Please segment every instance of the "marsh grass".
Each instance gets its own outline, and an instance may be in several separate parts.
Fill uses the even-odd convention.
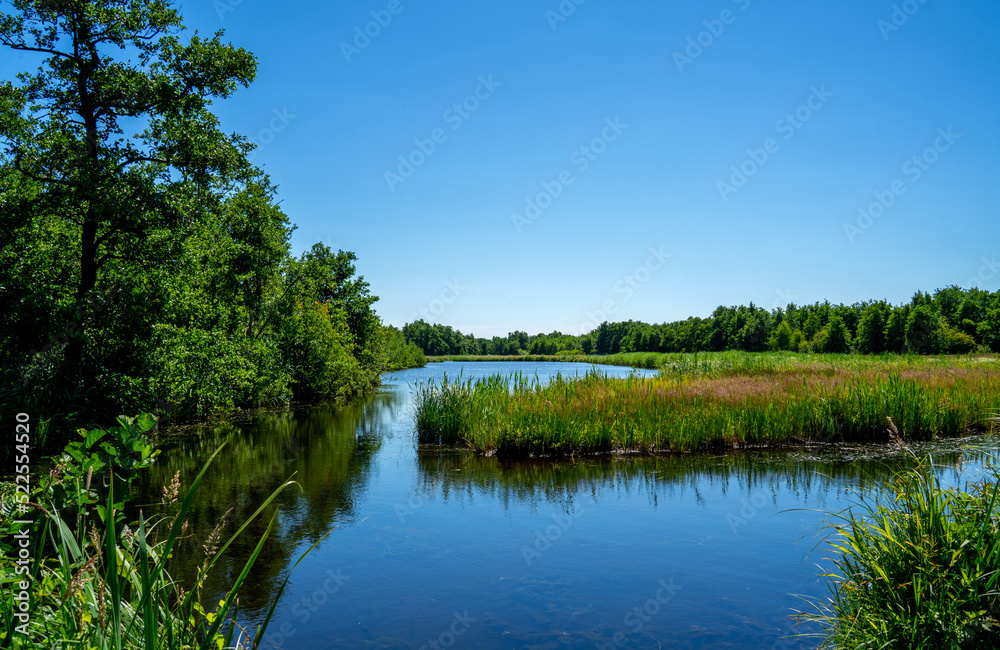
[[[593,454],[617,452],[648,453],[719,449],[771,447],[804,442],[886,442],[886,417],[892,418],[906,440],[925,440],[937,436],[956,436],[988,428],[987,415],[1000,407],[1000,377],[994,363],[949,359],[944,360],[903,357],[861,358],[849,355],[809,355],[724,353],[712,355],[667,355],[659,377],[608,378],[595,369],[579,380],[558,377],[545,386],[516,374],[508,380],[498,376],[479,380],[433,382],[417,387],[416,422],[420,443],[464,444],[479,453],[512,457]]]
[[[594,365],[607,365],[624,366],[651,369],[659,368],[664,358],[673,355],[651,352],[634,352],[608,355],[561,354],[553,355],[451,355],[426,357],[429,363],[449,361],[460,362],[493,362],[497,361],[516,362],[559,362],[586,363]]]
[[[926,459],[914,469],[897,475],[886,490],[835,516],[829,548],[834,551],[836,572],[827,574],[832,594],[828,605],[820,607],[821,613],[804,617],[824,624],[826,630],[824,647],[956,650],[962,648],[1000,648],[1000,500],[1000,473],[993,469],[988,480],[969,485],[963,490],[943,487],[935,472],[932,460]]]

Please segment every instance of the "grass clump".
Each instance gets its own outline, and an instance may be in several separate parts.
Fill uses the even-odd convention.
[[[833,593],[825,613],[807,617],[825,624],[827,631],[824,647],[850,649],[861,648],[957,650],[963,648],[1000,648],[1000,530],[1000,472],[993,470],[989,479],[960,490],[943,487],[929,458],[915,469],[897,475],[885,493],[861,503],[861,509],[841,515],[833,526],[836,535],[829,543],[841,558],[835,560],[836,572],[828,575]]]

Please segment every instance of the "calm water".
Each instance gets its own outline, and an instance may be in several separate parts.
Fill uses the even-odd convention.
[[[267,514],[276,516],[276,528],[240,601],[249,622],[260,619],[289,568],[311,544],[328,534],[293,572],[261,648],[706,648],[797,648],[818,646],[816,639],[790,637],[814,630],[791,622],[793,610],[814,611],[806,599],[823,599],[828,592],[816,565],[830,566],[821,539],[826,512],[842,510],[905,462],[896,457],[876,458],[867,450],[619,458],[503,463],[449,449],[416,449],[410,383],[442,375],[471,377],[519,371],[542,378],[589,371],[584,364],[522,363],[445,363],[393,374],[374,397],[353,406],[269,414],[180,433],[145,486],[145,502],[158,502],[161,488],[179,470],[186,484],[223,439],[230,441],[213,465],[194,504],[194,537],[182,551],[184,577],[193,577],[204,537],[230,507],[229,522],[242,522],[279,485],[293,474],[303,489],[287,489]],[[944,443],[933,448],[944,479],[957,484],[981,467],[989,440]],[[232,582],[268,521],[264,517],[216,572],[210,590]],[[628,369],[606,367],[607,374],[628,374]]]

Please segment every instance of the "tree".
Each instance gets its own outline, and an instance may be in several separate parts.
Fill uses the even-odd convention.
[[[755,309],[751,302],[745,322],[737,333],[740,349],[754,352],[768,350],[768,337],[770,326],[770,319],[768,313],[762,309]]]
[[[823,338],[822,351],[832,353],[846,353],[850,351],[851,343],[851,338],[849,330],[839,315],[835,314],[831,315],[829,322],[824,330],[825,334]]]
[[[906,327],[910,312],[909,306],[893,308],[886,321],[884,341],[885,339],[885,350],[889,352],[900,353],[906,351]]]
[[[20,76],[20,84],[0,83],[0,143],[17,182],[34,184],[31,200],[0,204],[0,227],[22,227],[38,217],[57,222],[76,244],[71,256],[73,296],[57,316],[68,321],[108,288],[101,282],[112,261],[123,258],[155,265],[143,244],[157,230],[178,231],[189,221],[202,219],[212,212],[210,203],[234,182],[249,180],[255,173],[246,159],[247,140],[223,134],[209,108],[213,97],[225,97],[254,80],[256,63],[252,54],[221,42],[221,32],[208,40],[195,35],[184,45],[176,35],[182,28],[181,18],[166,0],[65,0],[53,1],[15,0],[13,13],[0,13],[0,43],[14,50],[46,54],[42,68]],[[71,370],[79,369],[87,332],[77,332],[68,344],[67,355]],[[146,126],[139,134],[128,129],[138,122]],[[130,60],[122,51],[135,53]]]
[[[885,329],[890,308],[885,302],[873,303],[865,308],[860,319],[857,330],[856,344],[859,352],[866,354],[878,354],[886,351]]]
[[[938,332],[940,328],[939,315],[933,312],[929,305],[930,300],[921,302],[912,309],[906,322],[906,328],[905,332],[907,349],[912,352],[919,354],[925,354],[936,352],[936,345],[938,338]]]
[[[995,308],[987,310],[984,319],[978,326],[978,334],[980,339],[984,345],[994,352],[1000,352],[1000,309]]]
[[[818,308],[810,308],[809,314],[806,318],[801,329],[804,337],[807,340],[812,340],[818,333],[822,327],[822,324]]]
[[[782,320],[780,324],[775,329],[769,341],[771,349],[777,351],[791,349],[791,341],[793,333],[791,328],[786,320]]]

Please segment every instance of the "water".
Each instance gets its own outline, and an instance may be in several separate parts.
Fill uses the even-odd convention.
[[[152,506],[176,470],[187,485],[208,456],[225,438],[230,440],[205,477],[192,509],[195,534],[180,551],[182,577],[191,580],[200,561],[200,543],[229,507],[231,522],[243,522],[276,487],[293,474],[303,490],[287,489],[218,566],[206,588],[215,594],[233,581],[273,514],[277,524],[240,599],[247,622],[260,621],[290,567],[313,543],[320,542],[292,574],[261,648],[565,648],[805,648],[819,645],[816,639],[789,636],[816,631],[789,618],[795,610],[810,611],[829,594],[816,564],[831,568],[822,539],[824,522],[907,463],[904,457],[874,453],[864,448],[713,455],[705,454],[506,463],[452,449],[416,449],[410,384],[442,375],[470,377],[519,371],[546,380],[556,374],[586,373],[591,367],[576,363],[442,363],[393,374],[373,398],[343,408],[278,412],[179,433],[144,486],[145,500]],[[957,485],[981,467],[985,456],[968,441],[951,441],[931,447],[944,480]],[[628,368],[602,367],[608,374],[627,375]]]

